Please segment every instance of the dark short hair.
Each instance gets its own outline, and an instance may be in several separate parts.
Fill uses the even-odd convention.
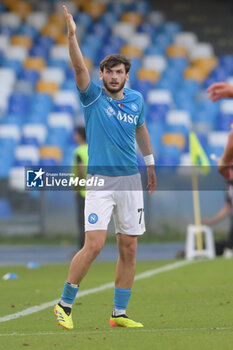
[[[111,68],[120,64],[122,64],[125,66],[125,70],[127,74],[128,73],[130,69],[131,65],[130,59],[123,55],[119,54],[113,54],[105,57],[100,63],[100,69],[103,73],[105,67],[106,68]]]
[[[79,127],[76,127],[75,132],[77,134],[81,135],[81,137],[84,138],[82,139],[86,141],[86,136],[85,127],[81,126],[77,126]]]

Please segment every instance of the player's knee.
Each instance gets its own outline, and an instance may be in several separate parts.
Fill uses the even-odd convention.
[[[87,250],[89,255],[94,259],[101,251],[104,245],[104,243],[96,241],[91,241],[93,242],[89,242],[86,247]]]
[[[136,258],[136,254],[137,248],[134,244],[130,244],[123,248],[121,256],[123,260],[127,261],[128,262],[133,262]]]

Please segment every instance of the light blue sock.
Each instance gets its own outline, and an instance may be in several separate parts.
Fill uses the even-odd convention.
[[[67,282],[65,282],[65,283],[61,300],[62,301],[67,304],[71,304],[72,305],[76,297],[77,291],[78,293],[79,286],[76,286],[78,287],[72,285]]]
[[[121,310],[121,313],[123,310],[125,314],[125,309],[127,308],[131,294],[131,289],[115,288],[114,299],[114,310]],[[117,315],[119,314],[114,312],[115,316],[119,316]]]

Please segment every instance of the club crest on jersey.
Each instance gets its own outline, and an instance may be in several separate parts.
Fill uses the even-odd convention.
[[[115,115],[116,114],[114,110],[111,106],[108,106],[106,109],[107,115],[110,117]]]
[[[123,109],[123,105],[124,104],[120,103],[117,105],[122,109]]]
[[[138,111],[138,106],[134,103],[131,104],[131,109],[136,112]]]

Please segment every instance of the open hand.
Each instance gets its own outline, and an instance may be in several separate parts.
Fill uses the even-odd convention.
[[[68,32],[68,36],[72,36],[75,35],[76,31],[76,25],[73,19],[73,16],[69,13],[68,12],[67,8],[64,4],[63,6],[64,12],[67,24]]]
[[[207,91],[209,94],[209,98],[214,102],[222,98],[232,98],[233,96],[233,86],[227,83],[223,82],[218,82],[220,83],[215,83],[210,86],[207,90]]]
[[[151,194],[155,192],[157,185],[157,180],[155,172],[154,165],[150,166],[148,166],[147,169],[147,187],[149,194]]]

